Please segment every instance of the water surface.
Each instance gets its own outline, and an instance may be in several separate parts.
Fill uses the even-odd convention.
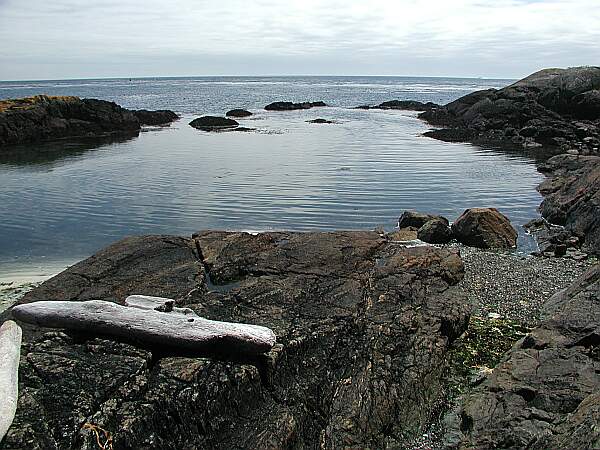
[[[47,93],[110,98],[127,107],[171,108],[183,114],[183,119],[166,128],[149,128],[136,137],[55,142],[18,148],[0,158],[0,274],[7,279],[22,271],[51,272],[85,257],[125,235],[164,233],[186,235],[205,228],[236,230],[297,230],[372,229],[380,225],[391,231],[405,208],[443,214],[453,220],[467,207],[496,206],[518,226],[535,216],[541,198],[534,188],[542,179],[532,160],[523,155],[469,145],[444,143],[420,136],[429,128],[410,112],[349,109],[356,105],[398,98],[445,102],[478,88],[505,85],[506,81],[336,77],[308,79],[205,79],[107,80],[18,83],[0,83],[0,96],[9,97]],[[207,133],[188,127],[188,122],[201,113],[222,113],[233,106],[254,110],[256,116],[241,120],[243,126],[256,128],[256,132]],[[261,108],[270,101],[277,100],[323,100],[335,107],[289,112],[266,112]],[[335,120],[336,124],[310,124],[305,121],[319,117]],[[521,232],[519,242],[521,250],[528,251],[532,242]]]

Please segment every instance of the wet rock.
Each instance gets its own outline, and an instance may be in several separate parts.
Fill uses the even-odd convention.
[[[139,132],[140,124],[134,113],[121,107],[115,103],[96,99],[81,99],[77,97],[54,97],[42,95],[27,98],[4,100],[0,101],[0,146],[31,142],[46,141],[60,138],[90,136],[113,134],[131,134]]]
[[[316,118],[318,119],[315,119],[307,121],[307,123],[322,124],[332,124],[335,122],[326,119],[320,118]]]
[[[444,218],[435,218],[428,221],[418,230],[417,235],[418,239],[431,244],[445,244],[452,240],[453,236],[451,228],[449,226],[448,221]]]
[[[418,229],[426,223],[431,220],[436,219],[440,219],[444,221],[448,224],[448,220],[440,216],[435,215],[422,213],[414,211],[404,211],[400,217],[398,221],[398,227],[401,228],[414,227]]]
[[[190,122],[189,125],[195,128],[206,131],[216,131],[226,129],[230,129],[235,128],[239,126],[238,122],[232,119],[222,117],[212,116],[202,116]]]
[[[505,358],[482,383],[466,396],[462,406],[460,427],[462,437],[459,449],[489,449],[493,448],[530,449],[551,449],[595,448],[600,440],[600,430],[597,426],[600,383],[600,336],[597,319],[600,315],[600,266],[595,265],[570,287],[553,296],[545,306],[545,319],[540,326],[514,345]]]
[[[393,100],[391,101],[387,101],[380,104],[375,108],[382,109],[411,110],[412,111],[426,111],[437,108],[441,106],[434,103],[430,102],[425,103],[417,101],[411,100]]]
[[[482,248],[511,248],[516,246],[517,236],[517,232],[510,223],[509,219],[494,208],[469,208],[452,224],[452,230],[455,237],[465,245]]]
[[[175,298],[177,307],[187,307],[206,318],[267,326],[276,332],[278,343],[266,356],[239,360],[223,358],[164,358],[125,345],[99,339],[88,341],[26,325],[23,330],[22,382],[17,415],[0,448],[96,448],[95,430],[110,432],[115,448],[281,448],[400,447],[424,428],[441,392],[440,380],[447,348],[466,328],[470,306],[454,286],[463,278],[463,264],[456,251],[431,247],[402,248],[372,232],[292,233],[249,234],[209,231],[197,233],[192,240],[173,237],[143,237],[126,240],[75,266],[28,294],[27,300],[81,300],[100,297],[121,303],[128,295],[140,293]],[[11,317],[8,311],[0,319]]]
[[[275,102],[265,106],[265,110],[272,111],[283,111],[296,110],[309,109],[315,107],[323,107],[327,106],[324,102],[320,101],[315,102],[304,102],[300,103],[286,102]]]
[[[180,118],[175,112],[168,110],[160,110],[152,111],[141,109],[143,110],[133,110],[131,111],[139,121],[140,125],[145,125],[156,126],[169,124],[176,120]]]
[[[247,117],[252,116],[252,112],[242,109],[234,109],[227,112],[226,115],[228,117],[244,118]]]

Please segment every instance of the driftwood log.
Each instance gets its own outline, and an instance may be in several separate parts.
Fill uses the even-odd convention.
[[[20,355],[20,349],[22,337],[22,330],[14,321],[5,321],[0,328],[0,440],[1,442],[13,421],[16,413],[18,394],[18,374]]]
[[[272,330],[261,326],[208,320],[188,312],[181,308],[174,310],[172,304],[165,306],[165,299],[137,296],[128,302],[132,307],[123,306],[110,302],[95,300],[81,302],[59,301],[43,301],[15,306],[12,311],[15,319],[45,327],[66,329],[86,336],[103,337],[135,345],[152,351],[159,354],[192,356],[211,355],[258,355],[269,351],[275,343],[276,337]]]

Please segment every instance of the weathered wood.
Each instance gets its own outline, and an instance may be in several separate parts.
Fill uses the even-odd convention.
[[[161,312],[176,314],[181,314],[190,317],[198,317],[192,309],[188,308],[180,308],[174,307],[174,300],[168,298],[138,295],[133,295],[125,298],[125,306],[147,310],[153,310]]]
[[[18,392],[18,373],[22,335],[22,330],[14,321],[5,321],[0,328],[0,442],[3,438],[14,420],[17,406]]]
[[[172,314],[144,308],[122,306],[114,303],[98,300],[82,302],[56,301],[42,301],[13,307],[12,314],[18,320],[44,327],[68,329],[86,335],[109,338],[168,355],[238,354],[247,355],[256,355],[269,351],[276,342],[275,334],[268,328],[260,326],[236,323],[213,321],[197,316],[190,316],[180,313]]]

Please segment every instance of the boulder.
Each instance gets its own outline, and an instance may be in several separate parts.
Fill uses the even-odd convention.
[[[227,112],[226,115],[228,117],[244,118],[247,117],[252,116],[252,112],[242,109],[234,109]]]
[[[180,117],[174,112],[170,110],[161,110],[151,111],[143,109],[141,110],[133,110],[131,111],[139,121],[140,125],[145,125],[156,126],[169,124],[176,120]]]
[[[239,126],[238,122],[232,119],[222,117],[210,116],[202,116],[191,121],[189,125],[195,128],[200,129],[206,131],[216,131],[226,129],[230,129],[235,128]]]
[[[275,102],[265,106],[265,110],[272,111],[283,111],[296,110],[309,109],[315,107],[323,107],[327,106],[324,102],[320,101],[315,102],[304,102],[300,103],[286,102]]]
[[[471,208],[464,211],[462,215],[452,224],[452,231],[457,240],[468,246],[483,248],[511,248],[516,246],[518,233],[511,224],[508,218],[502,214],[495,208]]]
[[[140,123],[134,113],[121,107],[115,103],[102,100],[90,99],[81,99],[77,97],[55,97],[42,95],[32,97],[6,100],[0,100],[0,146],[24,143],[44,141],[70,137],[95,136],[103,136],[107,134],[137,134],[140,129]]]
[[[434,219],[440,219],[448,224],[448,220],[440,216],[439,216],[412,211],[404,211],[400,217],[398,221],[398,227],[401,228],[414,227],[418,229],[421,227],[427,222]]]
[[[423,226],[418,229],[417,238],[425,242],[433,244],[445,244],[452,240],[453,237],[451,228],[449,226],[448,222],[445,218],[439,217],[427,221]]]
[[[108,432],[115,448],[319,448],[403,448],[411,438],[419,436],[434,414],[443,390],[441,384],[447,348],[466,329],[470,308],[463,293],[454,286],[463,278],[464,267],[457,251],[432,247],[403,248],[373,232],[271,233],[257,234],[204,231],[190,239],[162,236],[129,238],[70,268],[26,295],[25,304],[44,300],[74,302],[97,298],[121,304],[131,294],[158,295],[174,299],[173,308],[188,309],[208,320],[255,324],[273,329],[278,343],[265,355],[238,357],[159,357],[133,346],[104,339],[91,339],[24,324],[19,401],[16,417],[0,448],[97,448],[96,431],[103,439]],[[127,300],[143,308],[154,301]],[[13,316],[11,309],[0,316],[0,322]]]
[[[464,398],[459,415],[458,432],[461,436],[458,447],[462,449],[491,449],[500,448],[545,450],[550,449],[563,450],[597,448],[600,441],[600,429],[597,425],[600,417],[600,362],[598,355],[600,348],[600,265],[595,265],[570,287],[553,296],[545,306],[543,323],[514,345],[504,359],[485,380]]]

